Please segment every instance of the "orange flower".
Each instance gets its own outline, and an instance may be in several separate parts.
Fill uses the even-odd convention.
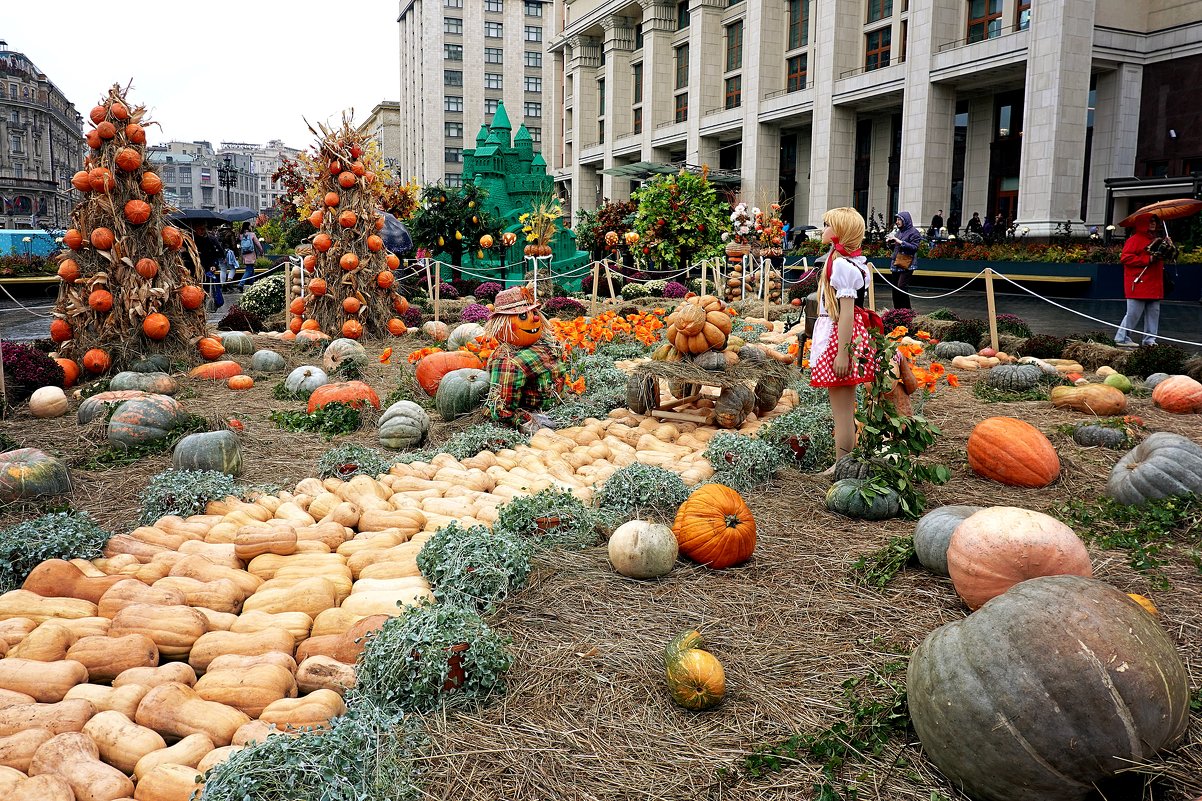
[[[931,339],[931,335],[927,332],[921,330],[914,336],[918,339],[923,341],[927,341]]]
[[[907,334],[907,328],[903,326],[897,326],[887,335],[889,339],[899,339]]]
[[[946,378],[948,384],[952,387],[959,387],[959,379],[957,375],[953,374],[948,374]]]
[[[798,352],[798,346],[796,342],[794,342],[789,344],[787,351],[788,355],[792,356],[796,356]]]
[[[387,348],[380,354],[379,361],[382,364],[389,364],[392,353],[393,352],[391,347]]]
[[[933,375],[938,376],[945,374],[945,369],[942,364],[937,362],[933,362],[930,366],[930,371]]]

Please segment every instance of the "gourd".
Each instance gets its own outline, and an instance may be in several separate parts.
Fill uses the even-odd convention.
[[[8,798],[10,793],[21,783],[27,780],[27,776],[22,771],[0,764],[0,798]],[[74,801],[73,796],[68,786],[66,791],[68,797],[67,801]]]
[[[96,714],[96,707],[90,702],[80,699],[72,699],[53,703],[34,703],[0,708],[0,737],[7,737],[22,731],[37,728],[45,729],[55,734],[81,730],[86,722]]]
[[[120,636],[131,633],[140,633],[150,638],[158,648],[161,657],[165,659],[177,659],[186,658],[192,646],[208,629],[207,619],[201,613],[190,607],[181,605],[165,606],[142,604],[134,604],[124,608],[114,616],[110,636]]]
[[[240,633],[221,631],[208,632],[200,637],[194,644],[189,657],[189,663],[200,675],[216,657],[229,654],[256,655],[277,651],[291,655],[295,649],[295,641],[293,635],[286,631],[278,629],[267,629],[251,633]]]
[[[16,783],[11,791],[4,796],[5,801],[76,801],[76,797],[69,783],[61,777],[56,775],[42,775],[25,778]]]
[[[1008,417],[992,417],[978,423],[970,434],[967,445],[968,464],[980,476],[1006,485],[1037,488],[1047,486],[1059,477],[1060,463],[1054,447],[1038,429],[1023,421]]]
[[[311,414],[327,404],[336,402],[347,404],[355,408],[360,408],[368,404],[379,410],[380,406],[380,400],[373,388],[361,381],[355,380],[346,382],[324,384],[316,389],[309,395],[307,412]]]
[[[257,717],[267,705],[282,698],[296,697],[297,688],[293,674],[282,666],[271,664],[259,664],[240,670],[219,670],[207,673],[199,679],[195,687],[196,694],[207,701],[218,702],[239,710],[251,717]]]
[[[247,599],[243,606],[245,611],[257,610],[273,613],[293,611],[301,611],[314,617],[323,610],[337,606],[336,591],[334,585],[324,578],[312,577],[304,580],[291,587],[258,591]]]
[[[283,356],[276,352],[268,349],[257,350],[252,356],[251,361],[251,369],[260,372],[265,372],[272,373],[282,371],[286,366],[286,362]]]
[[[1130,379],[1124,375],[1117,373],[1113,373],[1104,377],[1104,384],[1115,388],[1126,394],[1132,390],[1132,383]]]
[[[75,633],[62,622],[57,620],[49,620],[41,624],[22,640],[8,651],[7,657],[43,662],[53,662],[64,659],[67,651],[76,638]]]
[[[122,672],[113,682],[113,688],[138,685],[142,686],[149,690],[166,683],[182,683],[192,687],[197,680],[195,672],[191,666],[185,663],[177,662],[162,665],[158,667],[132,668]]]
[[[296,368],[289,373],[284,383],[287,391],[296,395],[307,396],[322,386],[326,385],[329,381],[327,374],[321,369],[315,366],[305,365]]]
[[[246,747],[241,745],[230,745],[212,751],[203,758],[198,764],[194,774],[198,773],[203,774],[213,767],[223,763],[236,753]]]
[[[870,460],[865,460],[854,454],[847,454],[837,460],[834,466],[834,479],[837,481],[845,479],[868,479],[875,466],[874,462]]]
[[[697,296],[693,295],[685,299],[665,320],[666,325],[665,340],[683,354],[699,354],[711,350],[722,350],[732,329],[731,317],[721,300],[712,295]]]
[[[695,355],[692,360],[694,364],[703,369],[709,371],[724,371],[727,366],[726,358],[723,352],[719,351],[708,351]]]
[[[253,353],[255,349],[253,337],[249,333],[234,331],[229,331],[220,333],[221,344],[224,348],[225,353],[231,355],[248,355]]]
[[[213,659],[208,666],[205,674],[231,670],[237,671],[248,669],[260,665],[270,665],[282,668],[291,675],[295,674],[297,664],[295,659],[287,653],[280,651],[269,651],[259,655],[222,654]]]
[[[236,615],[247,596],[235,582],[223,578],[209,581],[182,576],[167,576],[155,582],[154,586],[176,589],[184,594],[184,605],[199,609],[208,621],[210,614],[225,615]],[[215,620],[222,619],[216,616]]]
[[[1107,483],[1106,494],[1124,505],[1138,505],[1150,500],[1192,494],[1202,496],[1202,447],[1184,436],[1168,432],[1156,432],[1138,444],[1118,461],[1112,469]]]
[[[122,610],[134,604],[145,604],[178,606],[184,604],[186,598],[182,592],[167,587],[153,588],[134,578],[124,578],[103,594],[97,606],[98,615],[112,619]]]
[[[400,449],[416,447],[424,441],[430,429],[431,423],[429,416],[422,407],[412,401],[402,400],[391,405],[381,416],[379,432],[379,441],[382,446],[393,449]]]
[[[242,469],[242,456],[240,444],[236,434],[228,429],[219,431],[203,432],[187,435],[176,444],[172,458],[173,467],[177,470],[208,470],[220,472],[232,476],[240,476]]]
[[[152,354],[139,359],[130,366],[129,370],[134,372],[153,373],[170,373],[172,366],[170,358],[164,354]]]
[[[176,381],[165,372],[148,372],[127,371],[119,373],[111,379],[109,386],[110,391],[119,390],[133,390],[151,394],[174,395],[178,389]]]
[[[1037,386],[1044,375],[1038,366],[1030,364],[1005,364],[991,368],[985,377],[985,384],[991,388],[1003,391],[1018,392],[1029,390]]]
[[[484,402],[490,389],[489,374],[483,370],[470,368],[462,368],[450,372],[443,376],[438,385],[435,395],[435,408],[444,421],[451,421],[480,407]]]
[[[68,411],[68,401],[62,388],[55,386],[43,386],[33,392],[29,399],[30,412],[37,418],[55,418],[63,416]]]
[[[356,663],[365,646],[369,635],[379,630],[389,619],[388,615],[377,614],[365,616],[356,621],[343,633],[312,637],[301,644],[297,651],[298,660],[304,662],[316,655],[327,656],[339,662],[352,665]]]
[[[636,374],[627,377],[626,405],[634,414],[646,414],[659,405],[660,401],[660,392],[658,379],[651,375],[642,375]]]
[[[957,592],[969,607],[974,610],[1019,582],[1039,576],[1066,575],[1092,576],[1092,565],[1084,545],[1071,528],[1045,514],[1015,507],[995,506],[980,511],[965,519],[953,533],[947,553],[948,570]]]
[[[51,662],[44,662],[9,656],[0,661],[0,688],[29,695],[40,703],[56,703],[63,700],[68,690],[75,685],[87,682],[88,676],[86,668],[78,662],[66,660]]]
[[[30,776],[50,774],[65,779],[73,791],[77,801],[107,801],[132,796],[135,785],[119,769],[101,762],[97,746],[89,736],[81,732],[69,732],[57,735],[39,747],[30,764]]]
[[[787,384],[783,378],[776,376],[765,376],[757,381],[754,389],[755,407],[755,413],[761,417],[775,409],[784,393]]]
[[[369,358],[365,348],[355,340],[344,337],[332,340],[326,347],[323,354],[323,367],[328,371],[332,371],[340,367],[345,363],[364,365],[368,364]]]
[[[1151,374],[1144,379],[1144,385],[1149,389],[1153,389],[1166,379],[1170,378],[1169,374],[1161,372]]]
[[[195,768],[201,759],[216,747],[213,741],[204,733],[193,733],[182,738],[171,746],[151,752],[139,759],[133,770],[133,775],[140,780],[161,765],[179,765],[190,768]]]
[[[480,370],[484,368],[484,363],[474,354],[464,351],[440,351],[428,355],[417,362],[416,371],[416,377],[419,384],[426,393],[432,397],[436,395],[439,384],[443,377],[450,372],[461,369],[468,368]]]
[[[690,710],[698,711],[710,708],[718,704],[725,695],[725,674],[720,662],[710,653],[704,650],[701,636],[696,630],[688,630],[680,634],[665,647],[664,654],[667,683],[674,702]]]
[[[33,448],[22,448],[0,454],[0,502],[9,503],[28,498],[68,494],[73,490],[68,469],[64,463],[40,450]]]
[[[270,704],[260,715],[259,720],[268,723],[274,724],[282,729],[289,727],[298,728],[326,728],[330,720],[345,713],[346,707],[341,696],[332,690],[319,689],[302,698],[288,699],[281,699]]]
[[[110,408],[131,399],[144,397],[149,393],[133,390],[124,390],[120,391],[107,391],[95,394],[81,402],[77,410],[77,422],[81,425],[85,425],[105,416]]]
[[[141,758],[154,751],[166,748],[166,744],[162,736],[150,729],[138,725],[118,711],[102,711],[95,716],[83,727],[83,733],[90,737],[98,749],[100,758],[127,774],[131,774]]]
[[[0,738],[0,766],[15,769],[24,773],[28,772],[30,763],[36,750],[47,741],[54,737],[55,733],[43,728],[33,728]]]
[[[1127,399],[1123,392],[1111,386],[1103,384],[1087,384],[1077,386],[1060,386],[1052,388],[1051,401],[1056,408],[1064,408],[1104,417],[1123,413],[1127,406]]]
[[[939,507],[927,513],[917,522],[913,539],[915,551],[919,562],[929,570],[943,576],[948,576],[947,554],[952,536],[957,526],[967,518],[984,507],[965,505],[948,505]]]
[[[110,443],[124,447],[136,447],[154,442],[165,437],[176,427],[184,422],[187,416],[179,402],[168,396],[152,394],[129,400],[119,405],[110,417],[106,429],[106,437]]]
[[[659,578],[670,572],[674,566],[679,550],[675,534],[668,526],[641,520],[631,520],[618,527],[610,537],[608,545],[608,557],[615,570],[621,575],[634,578]]]
[[[297,535],[295,529],[276,526],[257,527],[245,526],[235,534],[234,547],[236,557],[246,563],[258,556],[267,553],[282,555],[291,555],[297,551]]]
[[[132,633],[121,636],[90,636],[79,639],[66,652],[65,658],[81,663],[87,671],[89,681],[97,683],[110,682],[127,669],[137,667],[152,667],[158,664],[159,652],[154,642],[144,634]]]
[[[307,658],[297,667],[296,681],[299,692],[308,694],[320,689],[328,689],[345,696],[345,691],[354,687],[356,683],[356,672],[354,666],[346,664],[326,655],[315,655]]]
[[[452,351],[457,350],[465,345],[472,342],[477,338],[485,335],[484,327],[476,323],[462,323],[455,328],[448,336],[446,342],[446,349]]]
[[[1084,446],[1100,446],[1113,449],[1121,448],[1126,444],[1128,439],[1127,435],[1122,429],[1090,423],[1082,423],[1077,425],[1073,431],[1072,438],[1078,444]]]
[[[79,684],[69,690],[63,701],[88,701],[96,712],[112,710],[117,711],[132,719],[141,700],[149,689],[139,684],[127,684],[117,688],[92,684]]]
[[[746,386],[740,384],[723,387],[714,407],[715,417],[715,422],[719,427],[731,429],[740,427],[746,419],[747,415],[754,409],[755,399],[752,390]]]
[[[251,719],[240,711],[216,702],[204,701],[192,687],[177,683],[166,683],[150,690],[139,705],[135,718],[138,724],[154,730],[168,738],[179,738],[198,733],[204,734],[217,746],[229,745],[235,731]]]
[[[848,478],[837,480],[828,490],[824,499],[827,509],[850,518],[869,520],[882,520],[896,517],[900,512],[900,500],[896,492],[890,488],[882,493],[876,493],[869,500],[864,498],[865,479]]]
[[[756,541],[756,524],[752,514],[739,492],[720,484],[702,485],[695,490],[678,509],[673,526],[680,553],[692,560],[716,569],[720,569],[742,564],[752,556]]]
[[[424,334],[436,342],[446,341],[449,335],[448,326],[444,322],[431,320],[424,323],[421,329]]]
[[[966,357],[977,355],[977,349],[969,343],[958,341],[946,341],[935,344],[934,355],[939,358],[948,359],[960,356]]]
[[[196,797],[195,793],[202,787],[200,764],[196,768],[170,763],[165,763],[157,766],[145,774],[138,783],[134,801],[188,801]]]
[[[45,597],[69,597],[97,603],[106,591],[114,585],[128,579],[123,576],[86,576],[80,568],[70,562],[59,559],[50,559],[40,563],[28,574],[21,588]]]
[[[1103,582],[1076,576],[1053,576],[1024,581],[964,619],[944,625],[927,637],[910,658],[906,686],[910,716],[926,755],[953,784],[979,801],[1080,801],[1100,781],[1177,743],[1188,726],[1189,690],[1185,669],[1172,641],[1152,617],[1124,593]]]
[[[1176,375],[1159,382],[1152,391],[1152,399],[1155,405],[1167,412],[1177,414],[1202,413],[1202,383],[1186,375]]]
[[[189,372],[189,377],[205,380],[227,380],[242,373],[241,365],[237,362],[232,360],[221,360],[197,366]]]

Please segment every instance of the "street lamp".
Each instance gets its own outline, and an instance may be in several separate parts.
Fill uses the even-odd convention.
[[[232,208],[231,195],[231,189],[236,182],[237,172],[232,162],[232,157],[228,155],[224,157],[222,165],[218,167],[219,179],[220,185],[225,188],[227,209]]]

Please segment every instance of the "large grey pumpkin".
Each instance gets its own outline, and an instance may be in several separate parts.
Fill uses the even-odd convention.
[[[151,394],[138,390],[110,390],[93,395],[83,400],[77,410],[77,420],[80,425],[85,425],[106,416],[109,409],[134,398],[145,397]]]
[[[929,570],[943,576],[948,576],[947,552],[953,532],[961,522],[984,507],[969,505],[947,505],[931,510],[918,520],[913,538],[915,551],[920,563]]]
[[[256,351],[252,356],[251,361],[251,369],[260,372],[279,372],[286,368],[286,362],[282,355],[272,350],[264,349]]]
[[[106,428],[106,437],[111,444],[123,447],[139,447],[155,442],[167,436],[187,419],[187,414],[181,404],[170,396],[157,394],[146,394],[141,397],[130,399],[118,405],[108,420]]]
[[[130,366],[129,370],[135,372],[160,372],[167,373],[171,371],[172,367],[171,361],[169,357],[163,354],[152,354],[139,359]]]
[[[393,449],[400,449],[414,447],[422,443],[430,430],[431,422],[429,416],[422,407],[412,401],[401,400],[388,407],[381,416],[379,430],[379,441],[382,446]]]
[[[220,336],[227,355],[251,355],[255,350],[254,338],[249,334],[245,332],[229,331],[231,332],[222,332]]]
[[[455,328],[448,336],[445,349],[451,351],[457,350],[478,337],[484,336],[484,329],[480,324],[474,323],[462,323]]]
[[[330,382],[327,375],[321,368],[310,365],[304,365],[293,369],[285,380],[285,389],[291,393],[307,397],[316,389]]]
[[[135,390],[150,393],[173,395],[177,392],[178,386],[174,379],[162,372],[146,372],[127,371],[119,373],[112,378],[108,388],[113,391],[128,390]]]
[[[1075,576],[1049,576],[1022,581],[964,619],[944,625],[927,637],[910,658],[907,679],[908,710],[926,755],[950,781],[978,801],[1081,801],[1093,791],[1095,783],[1176,743],[1187,729],[1190,696],[1185,669],[1171,640],[1150,615],[1123,592],[1102,581]]]
[[[866,520],[882,520],[896,517],[900,512],[900,498],[891,488],[883,494],[874,495],[871,499],[865,500],[862,494],[865,482],[860,479],[849,478],[836,481],[828,490],[825,497],[825,504],[829,510],[848,517]]]
[[[441,378],[435,396],[435,408],[444,421],[450,421],[476,410],[483,404],[488,394],[490,385],[488,372],[473,368],[462,368],[448,372]]]
[[[1035,387],[1040,381],[1043,374],[1038,366],[1031,364],[1015,364],[1011,365],[999,365],[992,368],[987,374],[985,380],[986,385],[995,389],[1015,392],[1024,391]]]
[[[977,349],[972,344],[958,341],[947,341],[938,343],[935,347],[935,355],[940,358],[949,359],[958,356],[969,356],[977,354]]]
[[[177,443],[173,453],[173,467],[178,470],[209,470],[221,472],[233,476],[239,476],[242,470],[242,457],[240,444],[235,434],[227,429],[218,431],[197,433],[186,436]]]
[[[627,377],[626,402],[628,408],[636,414],[646,414],[659,405],[660,399],[659,380],[653,376],[640,374],[636,374]]]
[[[365,365],[370,361],[364,346],[355,340],[347,338],[339,338],[333,340],[325,349],[323,355],[323,367],[328,371],[336,369],[344,363],[349,361],[359,365]]]
[[[1202,447],[1182,435],[1166,432],[1156,432],[1138,444],[1118,461],[1112,470],[1106,488],[1107,495],[1126,505],[1140,504],[1150,500],[1190,494],[1202,495]]]

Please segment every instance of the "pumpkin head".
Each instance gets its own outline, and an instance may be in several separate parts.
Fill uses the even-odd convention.
[[[142,325],[143,331],[147,337],[155,341],[159,341],[165,338],[170,330],[170,322],[166,315],[157,312],[149,315],[145,318]]]
[[[89,294],[88,301],[89,307],[96,311],[101,313],[110,311],[113,306],[113,297],[111,293],[103,289],[97,289]]]
[[[80,276],[80,269],[78,263],[72,259],[64,259],[60,264],[57,274],[64,283],[73,284]]]
[[[151,213],[151,206],[143,200],[137,199],[128,200],[124,207],[124,216],[130,223],[137,224],[142,224],[149,220]]]
[[[142,157],[137,149],[129,147],[125,147],[118,150],[115,159],[116,166],[126,172],[134,172],[142,165]]]
[[[161,193],[163,186],[161,178],[156,174],[152,172],[145,172],[140,179],[140,186],[143,192],[152,196]]]
[[[83,242],[83,238],[78,229],[73,228],[67,230],[64,234],[63,239],[63,243],[72,250],[79,250]]]
[[[486,327],[486,333],[500,342],[508,343],[517,347],[528,347],[538,342],[542,338],[544,331],[544,321],[539,312],[539,307],[529,287],[516,287],[499,292],[495,300],[493,311]]]
[[[419,384],[432,398],[436,395],[440,382],[445,375],[455,370],[470,368],[480,370],[485,366],[477,356],[465,351],[440,351],[426,356],[417,362],[416,375]]]
[[[225,350],[224,346],[220,340],[213,337],[205,337],[200,339],[197,346],[199,351],[203,358],[210,361],[218,359],[225,354]]]
[[[115,240],[114,234],[111,229],[104,227],[97,227],[91,232],[90,241],[95,249],[107,251],[111,249]]]
[[[158,273],[159,267],[156,261],[150,258],[140,258],[134,267],[139,275],[146,280],[152,280]]]
[[[204,301],[205,294],[203,290],[194,285],[184,285],[180,291],[180,298],[182,306],[186,309],[193,310],[200,308]]]
[[[105,350],[98,348],[94,348],[87,351],[82,358],[82,362],[84,369],[93,374],[101,374],[109,370],[111,366],[111,358]]]
[[[679,508],[673,526],[681,554],[697,562],[719,569],[744,563],[752,556],[756,540],[756,527],[753,515],[738,492],[721,484],[710,484],[697,488]]]

